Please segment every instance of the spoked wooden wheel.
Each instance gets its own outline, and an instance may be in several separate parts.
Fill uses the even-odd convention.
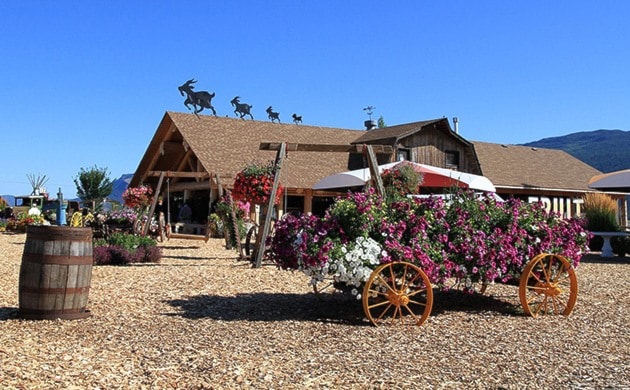
[[[133,233],[137,235],[143,235],[144,225],[141,219],[139,218],[134,222],[133,229]]]
[[[526,314],[535,317],[539,315],[554,314],[570,315],[577,299],[578,287],[576,274],[570,262],[563,256],[551,254],[539,254],[530,261],[525,268],[520,278],[519,291],[520,301]]]
[[[247,233],[246,238],[244,250],[245,250],[245,254],[248,258],[249,257],[253,254],[254,249],[257,243],[258,233],[258,225],[254,224],[250,228]]]
[[[71,228],[72,227],[82,227],[83,225],[83,217],[81,213],[79,212],[74,212],[72,215],[70,223]]]
[[[428,277],[419,267],[407,262],[394,262],[381,265],[373,271],[364,288],[362,297],[363,307],[366,317],[375,325],[388,324],[395,325],[421,325],[429,316],[432,308],[433,298],[432,286]]]

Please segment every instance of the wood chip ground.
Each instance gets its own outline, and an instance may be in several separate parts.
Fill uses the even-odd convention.
[[[539,389],[577,389],[630,388],[630,260],[624,258],[601,259],[596,253],[586,256],[577,271],[580,290],[575,311],[568,317],[528,318],[521,313],[517,287],[491,285],[484,296],[437,293],[432,314],[423,326],[410,328],[374,327],[365,322],[360,302],[335,294],[314,295],[303,274],[278,270],[272,265],[253,270],[248,263],[237,260],[236,253],[224,249],[222,240],[212,239],[208,242],[173,240],[161,244],[165,257],[158,265],[94,266],[88,305],[92,317],[79,320],[23,320],[18,317],[18,280],[25,235],[0,234],[0,381],[2,389],[221,389],[226,388],[305,389],[460,389],[464,388]]]

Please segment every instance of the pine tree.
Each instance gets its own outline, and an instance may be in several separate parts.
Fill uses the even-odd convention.
[[[387,127],[387,126],[384,119],[382,115],[378,118],[377,124],[378,128],[383,128]]]

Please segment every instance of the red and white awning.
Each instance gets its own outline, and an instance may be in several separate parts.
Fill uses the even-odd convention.
[[[423,187],[445,188],[456,186],[467,188],[478,191],[492,192],[496,192],[496,188],[489,179],[483,176],[442,168],[407,161],[398,162],[381,165],[378,167],[380,173],[397,165],[403,163],[412,165],[416,171],[423,174],[423,181],[420,186]],[[318,190],[361,186],[365,185],[371,178],[369,167],[335,174],[326,177],[317,182],[313,187],[314,190]]]

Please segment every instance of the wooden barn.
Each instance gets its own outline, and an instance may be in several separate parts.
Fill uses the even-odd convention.
[[[578,213],[582,194],[593,191],[588,188],[589,179],[601,172],[562,151],[468,141],[451,128],[448,119],[443,118],[367,130],[353,130],[303,125],[287,124],[170,112],[166,112],[153,137],[130,183],[131,187],[143,184],[157,187],[161,180],[161,196],[169,195],[172,215],[176,215],[176,209],[186,202],[192,209],[195,223],[204,224],[220,187],[231,188],[236,173],[252,162],[266,162],[275,158],[277,152],[269,145],[285,142],[291,145],[281,171],[280,181],[286,190],[279,209],[280,213],[296,211],[321,214],[330,203],[332,198],[344,191],[313,190],[313,185],[322,178],[340,172],[368,166],[361,146],[368,144],[383,152],[376,155],[379,164],[402,160],[406,160],[485,176],[493,182],[502,197],[517,196],[530,201],[541,200],[549,204],[550,209],[569,215]],[[317,145],[317,148],[300,148],[295,145]]]

